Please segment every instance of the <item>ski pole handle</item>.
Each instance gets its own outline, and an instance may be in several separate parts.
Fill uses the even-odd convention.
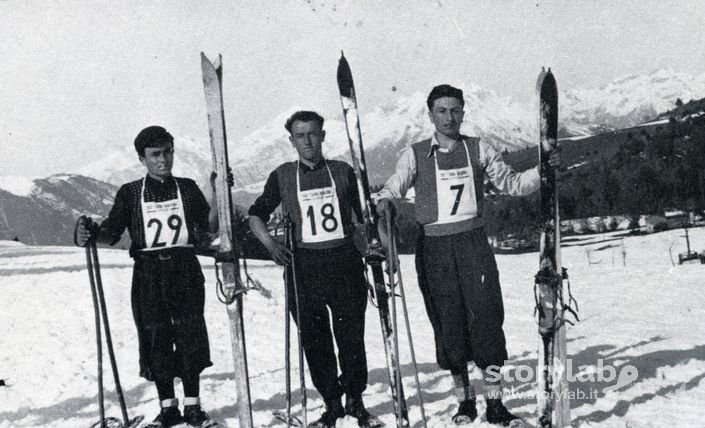
[[[77,220],[74,231],[73,241],[76,246],[85,247],[90,243],[95,241],[97,236],[99,227],[91,218],[84,215],[81,215]]]

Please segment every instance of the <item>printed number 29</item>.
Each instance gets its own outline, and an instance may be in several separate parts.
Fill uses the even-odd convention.
[[[338,223],[334,215],[334,206],[330,203],[326,203],[321,207],[321,211],[320,213],[323,218],[321,225],[326,232],[331,232],[337,229]],[[311,232],[314,237],[317,233],[315,214],[313,206],[309,206],[309,207],[305,215],[309,218],[311,227]]]
[[[450,189],[453,190],[457,191],[453,207],[450,215],[455,215],[457,212],[461,198],[461,197],[464,187],[465,184],[458,184],[460,185],[456,185],[450,186]]]
[[[182,223],[182,219],[178,215],[174,214],[167,219],[167,226],[171,229],[175,231],[171,244],[171,245],[175,245],[178,241]],[[163,247],[166,246],[166,242],[159,242],[159,240],[162,228],[162,223],[157,219],[153,218],[149,220],[147,226],[149,229],[152,225],[156,225],[157,228],[151,248]]]

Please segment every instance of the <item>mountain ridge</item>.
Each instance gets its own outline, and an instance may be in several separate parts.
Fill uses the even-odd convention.
[[[75,218],[82,213],[105,218],[112,203],[118,185],[143,177],[145,171],[130,143],[104,154],[97,160],[70,173],[40,178],[20,177],[0,179],[0,239],[11,239],[15,236],[28,243],[55,244],[69,244]],[[686,100],[705,97],[705,73],[694,77],[668,69],[662,69],[647,75],[626,76],[595,89],[571,89],[560,92],[561,137],[594,135],[606,131],[628,128],[658,117],[658,113],[673,110],[677,99]],[[392,173],[400,152],[410,144],[431,135],[432,129],[427,116],[426,94],[417,92],[409,96],[400,97],[362,112],[361,121],[371,184],[382,184]],[[462,131],[469,135],[478,135],[502,150],[513,152],[535,145],[535,106],[520,102],[473,84],[464,85],[466,118]],[[293,106],[274,117],[270,122],[239,141],[230,140],[231,165],[235,176],[234,199],[240,207],[248,207],[260,192],[269,173],[278,165],[297,158],[283,125],[287,117],[300,108]],[[185,136],[176,136],[174,175],[194,178],[208,196],[208,179],[211,169],[210,143]],[[349,161],[347,138],[344,124],[339,116],[326,120],[327,137],[324,147],[325,157]]]

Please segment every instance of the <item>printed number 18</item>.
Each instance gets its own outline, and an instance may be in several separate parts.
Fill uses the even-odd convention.
[[[323,218],[321,225],[326,232],[331,232],[337,229],[338,223],[334,215],[334,206],[330,203],[325,203],[321,208],[321,215]],[[317,233],[316,222],[315,218],[315,214],[313,206],[309,206],[306,215],[310,219],[311,232],[314,237]]]

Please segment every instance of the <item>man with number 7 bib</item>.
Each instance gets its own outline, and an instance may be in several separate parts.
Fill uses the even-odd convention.
[[[84,246],[90,239],[112,246],[119,241],[124,230],[128,230],[131,240],[130,255],[135,260],[132,283],[132,311],[138,334],[139,348],[140,376],[155,382],[160,402],[160,412],[154,421],[145,426],[154,428],[169,427],[187,422],[189,426],[203,427],[217,425],[200,406],[199,392],[201,371],[212,365],[204,313],[204,278],[195,250],[196,244],[208,244],[209,223],[215,225],[215,215],[194,180],[171,176],[174,157],[173,137],[161,126],[151,126],[141,130],[133,144],[140,160],[147,170],[147,176],[123,185],[118,191],[108,217],[99,227],[89,220],[77,224],[77,244]],[[175,395],[174,377],[181,378],[184,392],[184,412],[182,417]]]
[[[269,176],[262,194],[249,209],[249,223],[254,234],[268,250],[273,260],[280,265],[289,265],[292,254],[290,250],[273,239],[268,232],[266,226],[271,214],[281,203],[283,216],[289,219],[294,229],[296,276],[299,294],[301,339],[312,380],[325,402],[325,410],[320,418],[308,426],[323,428],[335,427],[337,419],[349,414],[357,419],[360,426],[368,427],[379,426],[379,422],[366,411],[362,401],[362,393],[367,385],[367,366],[364,339],[364,323],[367,300],[366,283],[361,255],[354,245],[352,213],[361,219],[358,190],[353,168],[345,162],[324,159],[321,147],[325,138],[324,119],[313,111],[298,111],[287,120],[285,127],[290,134],[289,139],[298,154],[298,160],[280,165]],[[290,299],[290,311],[296,321],[295,299]],[[333,335],[339,351],[336,360]],[[290,295],[294,295],[293,284],[288,284]],[[341,398],[346,394],[346,405],[342,407]],[[342,370],[339,377],[337,370],[338,361]]]
[[[470,424],[477,417],[475,394],[469,382],[467,363],[473,361],[482,370],[502,366],[507,358],[506,342],[503,330],[504,310],[496,262],[483,227],[484,181],[486,177],[498,190],[511,195],[525,195],[538,190],[540,185],[538,168],[517,173],[502,160],[501,154],[480,138],[467,137],[459,134],[464,114],[463,91],[448,85],[434,87],[427,99],[429,117],[436,130],[431,138],[413,144],[403,152],[394,172],[378,195],[377,213],[383,217],[394,215],[395,209],[392,200],[404,198],[411,187],[415,187],[415,216],[419,229],[416,251],[416,269],[427,312],[434,330],[437,360],[440,367],[451,371],[454,382],[454,394],[459,400],[459,409],[452,419],[456,425]],[[485,372],[486,419],[490,423],[507,426],[519,423],[520,419],[508,411],[502,402],[501,383]],[[561,161],[558,153],[554,153],[551,161],[555,166]]]

